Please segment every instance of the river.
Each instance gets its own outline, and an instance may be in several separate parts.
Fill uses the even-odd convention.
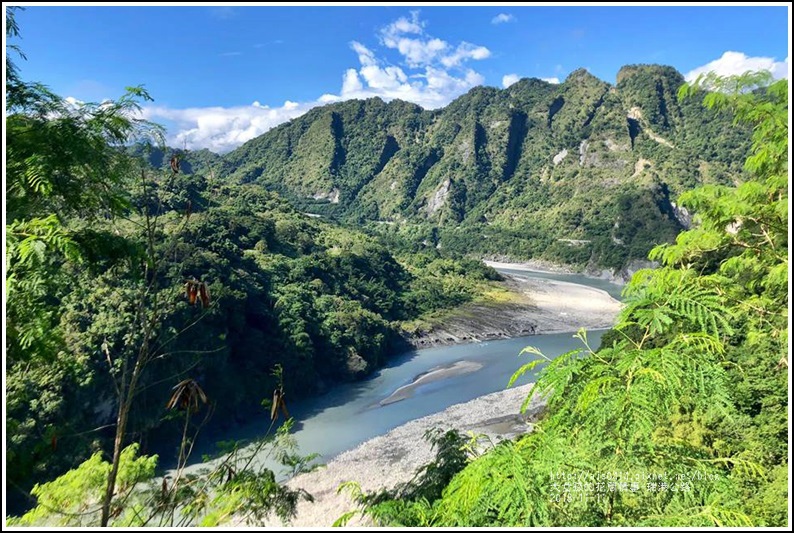
[[[389,364],[365,380],[337,386],[325,395],[287,404],[296,422],[293,431],[301,454],[319,453],[321,462],[326,462],[341,453],[409,421],[441,411],[452,405],[504,389],[513,373],[530,358],[518,355],[525,346],[533,346],[552,358],[582,345],[570,332],[415,350],[393,358]],[[379,404],[397,389],[412,382],[417,376],[439,366],[445,366],[462,361],[471,362],[476,371],[453,376],[419,385],[408,398],[386,405]],[[621,287],[608,282],[579,275],[498,269],[507,274],[572,282],[605,290],[618,299]],[[261,436],[269,424],[269,417],[263,414],[262,420],[247,424],[224,435],[224,439],[249,439]],[[599,346],[603,330],[590,330],[587,335],[591,346]],[[527,373],[517,383],[534,382],[534,373]],[[198,457],[210,450],[196,450],[193,456]],[[202,466],[196,463],[190,469]]]

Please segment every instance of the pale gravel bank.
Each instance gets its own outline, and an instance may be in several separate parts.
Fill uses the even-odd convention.
[[[379,405],[383,406],[403,400],[412,396],[416,388],[422,385],[432,382],[451,377],[474,372],[482,368],[482,364],[476,362],[463,360],[465,361],[458,361],[453,364],[434,368],[418,376],[409,384],[401,387],[396,390],[387,398],[379,402]]]
[[[521,263],[500,261],[482,260],[486,265],[496,269],[500,268],[505,269],[520,270],[524,270],[544,273],[565,274],[573,274],[580,273],[567,266],[539,260],[529,260]]]
[[[464,403],[454,405],[438,413],[411,421],[339,455],[320,470],[298,476],[287,483],[290,487],[304,489],[315,497],[314,503],[302,502],[298,505],[297,517],[288,525],[292,527],[330,527],[337,518],[356,507],[347,494],[337,494],[337,489],[342,482],[357,481],[367,491],[393,487],[412,478],[416,470],[433,459],[434,453],[430,445],[422,436],[431,428],[451,429],[488,435],[494,443],[501,438],[510,438],[531,430],[532,422],[543,409],[543,402],[537,397],[533,398],[525,415],[520,414],[520,406],[531,390],[532,384],[522,386],[486,395]],[[283,526],[277,518],[273,518],[263,526]],[[350,522],[348,526],[367,525],[359,517]]]
[[[619,269],[612,270],[604,268],[587,267],[582,273],[567,266],[539,260],[531,260],[519,263],[513,262],[483,260],[485,264],[494,268],[499,268],[532,271],[542,273],[580,274],[590,278],[604,280],[619,286],[623,286],[630,281],[635,272],[641,269],[653,269],[659,266],[658,262],[642,259],[634,259]]]
[[[555,333],[578,330],[579,328],[596,329],[612,327],[620,310],[623,305],[603,290],[579,284],[554,280],[531,278],[510,277],[510,282],[525,295],[532,305],[529,312],[536,325],[536,333]]]
[[[612,297],[604,290],[574,283],[538,278],[528,278],[505,274],[503,286],[514,293],[512,302],[495,304],[472,302],[463,305],[444,319],[443,323],[435,324],[428,330],[419,331],[409,341],[414,347],[419,348],[484,341],[530,335],[576,331],[580,328],[599,329],[611,327],[621,308],[621,303]]]

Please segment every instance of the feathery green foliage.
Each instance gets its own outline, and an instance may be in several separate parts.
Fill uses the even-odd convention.
[[[276,481],[275,473],[266,467],[252,466],[253,458],[274,457],[286,466],[295,455],[296,443],[289,433],[293,422],[291,418],[279,427],[275,432],[245,446],[234,445],[214,466],[189,473],[173,472],[160,479],[155,478],[158,456],[138,456],[139,444],[132,444],[122,451],[117,484],[117,494],[111,509],[109,525],[117,527],[168,526],[219,526],[235,518],[248,523],[261,522],[272,513],[287,522],[294,517],[299,500],[312,500],[312,496],[302,489],[293,490]],[[35,486],[31,492],[37,499],[37,505],[21,517],[9,520],[9,526],[53,526],[86,527],[99,525],[101,505],[111,464],[103,460],[100,451],[77,467],[52,481]],[[292,474],[310,471],[318,466],[303,462],[296,469],[293,464]]]
[[[111,465],[102,459],[102,452],[97,452],[77,468],[50,482],[35,486],[31,492],[37,499],[36,507],[9,525],[32,526],[69,526],[73,527],[97,525],[98,521],[97,505],[102,499]],[[122,500],[126,500],[136,484],[150,480],[154,475],[158,456],[146,457],[138,457],[139,444],[132,444],[122,451],[118,488]]]

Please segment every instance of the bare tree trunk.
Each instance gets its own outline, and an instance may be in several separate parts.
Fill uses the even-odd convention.
[[[108,476],[107,488],[102,507],[101,526],[106,528],[109,520],[110,508],[115,490],[116,480],[119,468],[121,451],[126,428],[128,413],[129,410],[127,405],[121,404],[119,411],[117,421],[111,470]]]
[[[129,415],[137,389],[137,383],[145,367],[157,350],[150,345],[163,311],[158,306],[157,291],[157,277],[159,270],[159,263],[165,256],[158,258],[155,248],[155,232],[159,213],[162,207],[162,198],[159,198],[158,210],[153,219],[146,207],[144,211],[145,223],[144,229],[147,242],[147,261],[144,267],[143,278],[145,285],[138,300],[138,315],[143,336],[131,377],[127,382],[128,362],[126,358],[123,363],[120,386],[118,390],[119,398],[119,406],[114,443],[114,451],[105,494],[102,504],[101,527],[107,527],[110,519],[111,504],[116,490],[116,484]],[[147,192],[145,173],[142,169],[141,177],[144,193]],[[183,443],[180,452],[180,462],[184,453],[185,435],[183,436]],[[187,429],[188,418],[185,427],[185,434]]]
[[[116,482],[120,464],[120,460],[129,412],[136,389],[138,379],[142,370],[145,358],[148,353],[148,342],[144,341],[144,350],[139,353],[128,387],[123,380],[120,397],[120,401],[114,443],[114,451],[105,494],[102,507],[101,526],[107,528],[110,517],[110,509],[116,486]]]

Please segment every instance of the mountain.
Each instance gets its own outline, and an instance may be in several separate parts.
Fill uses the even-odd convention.
[[[465,253],[523,259],[534,257],[599,268],[618,268],[644,255],[656,243],[670,240],[688,223],[687,214],[678,210],[673,202],[678,193],[702,183],[726,183],[739,178],[749,145],[747,129],[734,126],[728,116],[705,110],[698,98],[679,103],[676,93],[685,78],[671,66],[631,65],[620,69],[615,86],[600,80],[581,68],[557,86],[538,79],[523,79],[508,88],[476,87],[440,110],[428,111],[404,101],[352,100],[315,109],[244,144],[215,163],[227,177],[239,183],[256,182],[281,193],[305,210],[401,235],[420,242]]]

